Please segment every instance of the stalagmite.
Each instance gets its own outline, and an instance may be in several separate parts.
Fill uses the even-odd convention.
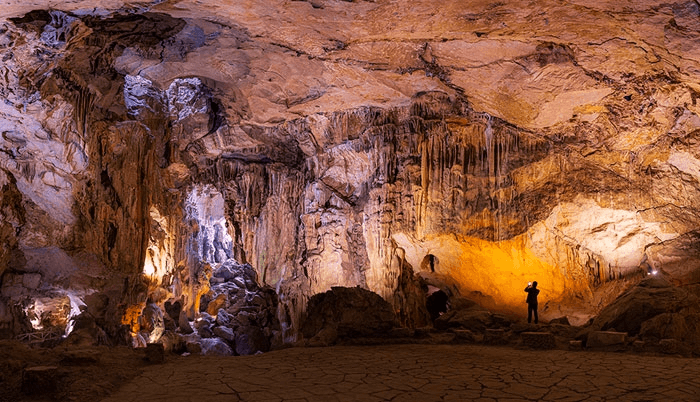
[[[501,11],[495,19],[476,4],[439,8],[425,2],[417,4],[434,11],[441,24],[422,24],[398,11],[399,3],[343,2],[329,6],[299,2],[269,3],[264,24],[257,16],[262,2],[247,0],[212,11],[186,2],[177,7],[166,2],[135,8],[106,5],[88,11],[71,2],[57,10],[28,12],[20,4],[0,11],[0,272],[0,335],[10,337],[29,332],[43,320],[66,335],[82,311],[112,342],[189,342],[190,348],[228,353],[252,353],[298,339],[308,300],[337,286],[365,288],[385,298],[403,326],[416,327],[429,323],[425,303],[429,285],[504,311],[522,309],[522,285],[537,276],[552,311],[574,311],[583,322],[601,307],[592,305],[595,291],[642,279],[647,261],[677,284],[696,285],[697,207],[700,156],[693,150],[699,136],[697,61],[693,56],[695,6],[663,5],[625,10],[643,22],[620,29],[614,18],[613,4],[591,6],[545,5],[566,14],[574,9],[605,27],[572,32],[566,24],[540,22],[530,4],[488,6]],[[662,44],[646,13],[668,22]],[[600,38],[603,31],[619,39]]]

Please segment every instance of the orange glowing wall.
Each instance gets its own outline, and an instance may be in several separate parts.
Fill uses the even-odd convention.
[[[528,247],[526,236],[519,236],[513,239],[497,242],[492,242],[474,238],[461,238],[449,235],[429,236],[423,241],[415,241],[405,235],[399,235],[394,238],[406,252],[406,260],[417,270],[429,270],[423,262],[426,255],[434,255],[436,261],[433,267],[435,274],[449,277],[455,281],[463,295],[476,292],[492,297],[495,303],[507,309],[522,309],[525,303],[526,295],[524,289],[529,281],[537,281],[540,292],[539,301],[541,305],[549,301],[560,301],[574,294],[588,291],[588,283],[579,279],[568,273],[566,267],[556,267],[545,262]]]

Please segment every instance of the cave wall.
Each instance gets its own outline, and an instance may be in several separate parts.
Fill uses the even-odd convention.
[[[359,286],[374,291],[391,303],[406,326],[426,325],[424,283],[442,286],[496,308],[520,308],[524,282],[539,281],[544,301],[584,309],[593,291],[606,282],[659,270],[680,284],[695,283],[700,166],[699,67],[694,50],[699,12],[696,2],[609,4],[447,4],[439,9],[427,2],[405,5],[380,2],[250,2],[227,5],[114,4],[90,11],[77,2],[60,11],[33,11],[15,3],[0,14],[0,146],[0,274],[2,278],[2,330],[11,335],[29,330],[17,309],[39,314],[31,300],[50,294],[65,311],[65,297],[79,297],[115,339],[138,331],[140,314],[148,303],[181,300],[192,320],[200,294],[208,292],[207,269],[230,259],[253,266],[260,284],[273,286],[280,299],[279,317],[293,337],[309,297],[335,286]]]

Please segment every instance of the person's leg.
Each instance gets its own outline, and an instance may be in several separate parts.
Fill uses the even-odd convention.
[[[529,303],[528,305],[528,318],[527,322],[530,323],[531,323],[532,319],[532,311],[533,313],[532,307]]]
[[[533,304],[534,321],[535,324],[538,324],[538,307],[536,303],[534,306]]]

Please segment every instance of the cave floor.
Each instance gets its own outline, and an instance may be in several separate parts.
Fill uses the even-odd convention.
[[[309,401],[551,401],[697,401],[700,397],[700,359],[625,353],[551,350],[547,351],[523,350],[506,347],[466,345],[385,345],[287,349],[253,356],[229,357],[197,356],[172,356],[165,363],[146,367],[142,374],[134,378],[105,400],[111,402],[140,401]]]

